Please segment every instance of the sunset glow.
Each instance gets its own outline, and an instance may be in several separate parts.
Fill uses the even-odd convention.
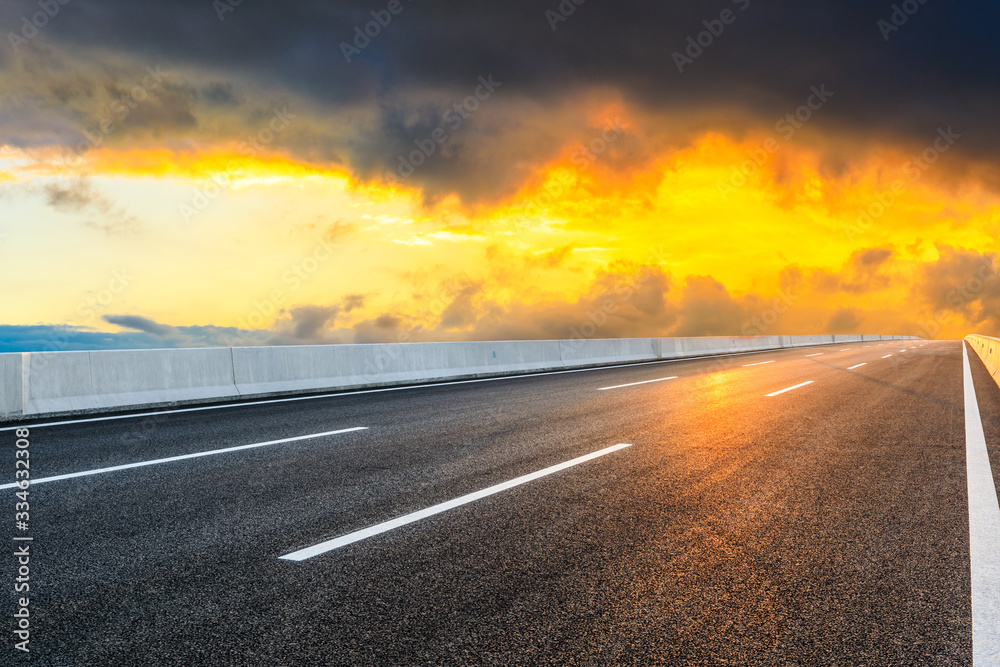
[[[609,297],[609,286],[641,273],[648,278],[602,319],[601,336],[888,332],[931,337],[1000,332],[994,265],[1000,231],[996,170],[976,152],[965,127],[931,123],[920,133],[872,137],[837,120],[839,89],[804,86],[783,115],[732,104],[663,107],[635,99],[624,85],[579,86],[545,102],[520,92],[509,80],[474,77],[466,88],[403,88],[384,100],[333,105],[277,83],[239,77],[228,83],[198,65],[133,65],[121,53],[89,51],[80,59],[52,33],[7,58],[1,82],[17,93],[4,103],[0,188],[6,271],[32,287],[4,292],[6,324],[18,327],[52,326],[121,335],[138,346],[246,342],[348,342],[565,337]],[[377,148],[387,115],[411,136],[389,148]],[[117,270],[128,274],[120,289],[107,296]],[[966,289],[985,278],[988,288]]]

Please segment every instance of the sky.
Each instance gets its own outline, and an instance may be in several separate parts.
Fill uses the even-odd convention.
[[[670,336],[858,333],[957,338],[973,333],[1000,336],[1000,130],[995,120],[1000,98],[1000,7],[994,3],[748,0],[661,3],[624,0],[552,0],[450,3],[422,0],[255,3],[235,0],[3,0],[0,20],[0,352],[70,349]]]

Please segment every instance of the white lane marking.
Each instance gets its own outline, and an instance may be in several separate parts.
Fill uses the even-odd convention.
[[[766,395],[766,397],[773,397],[798,389],[804,387],[813,383],[815,381],[809,381]]]
[[[867,365],[867,363],[861,363],[854,366],[848,368],[847,370],[853,370],[861,367]]]
[[[844,349],[839,350],[841,351],[849,351],[853,349],[854,348],[846,348]]]
[[[894,356],[891,354],[890,354],[883,356],[882,359],[884,359]]]
[[[5,427],[0,427],[0,432],[11,431],[20,428],[39,428],[171,414],[244,407],[269,404],[330,398],[338,398],[366,394],[423,389],[445,386],[498,381],[562,374],[611,370],[649,365],[698,361],[763,353],[759,350],[752,351],[641,362],[586,368],[539,372],[506,376],[421,384],[354,391],[348,390],[309,396],[297,396],[186,408],[181,408],[120,415],[115,415],[31,424],[24,424]],[[20,417],[24,420],[30,420],[32,415]]]
[[[288,438],[195,453],[110,467],[48,477],[36,478],[30,480],[31,485],[80,477],[97,475],[122,470],[149,466],[227,453],[316,438],[359,431],[368,430],[368,427],[354,427],[345,429]],[[0,489],[7,489],[17,487],[16,483],[0,485]]]
[[[602,391],[640,385],[653,383],[676,379],[680,379],[676,376],[671,377],[663,378],[619,385],[607,387],[600,388],[597,390]]]
[[[963,373],[965,408],[966,450],[969,505],[973,638],[973,666],[1000,665],[1000,508],[992,473],[989,456],[974,386],[967,349],[963,342]]]
[[[756,363],[743,365],[743,367],[750,367],[775,363],[775,359],[770,361],[760,362]]]
[[[631,444],[618,444],[499,484],[408,514],[396,518],[376,525],[281,556],[281,560],[303,561],[313,557],[435,515],[515,487],[632,446]]]
[[[806,355],[806,357],[810,357],[819,356],[823,355],[825,353],[816,353],[814,354]]]

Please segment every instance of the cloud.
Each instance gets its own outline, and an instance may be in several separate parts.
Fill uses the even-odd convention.
[[[724,285],[709,276],[693,276],[688,278],[681,298],[679,323],[674,331],[674,335],[683,336],[734,335],[739,333],[743,325],[751,316],[753,308],[745,302],[738,301],[732,297]]]
[[[232,327],[170,325],[139,314],[105,315],[104,322],[129,331],[106,333],[71,327],[8,327],[0,331],[3,350],[80,349],[414,342],[480,340],[527,340],[677,336],[740,335],[747,332],[766,334],[811,333],[888,333],[935,336],[943,332],[952,337],[975,331],[989,335],[1000,334],[1000,257],[993,253],[941,245],[934,260],[901,257],[889,247],[859,249],[843,263],[844,276],[828,273],[837,281],[836,290],[826,294],[806,291],[818,270],[788,264],[777,277],[780,293],[736,292],[712,275],[671,276],[662,266],[618,261],[591,274],[578,296],[568,299],[523,292],[510,295],[495,278],[472,279],[461,274],[422,283],[409,297],[389,306],[379,297],[352,293],[326,304],[302,304],[281,311],[275,324],[268,330],[242,330]],[[883,293],[885,306],[873,305],[852,289],[857,282],[898,275],[916,274],[914,297],[900,299],[897,291]]]
[[[664,335],[676,321],[675,306],[666,300],[671,279],[657,267],[641,266],[622,262],[597,273],[583,296],[573,302],[550,300],[535,303],[498,301],[484,283],[459,277],[443,281],[423,295],[421,301],[412,308],[383,313],[374,318],[362,320],[348,329],[337,329],[337,335],[361,342],[481,340],[524,340]]]
[[[820,268],[803,269],[797,266],[786,267],[782,279],[785,284],[798,286],[807,280],[811,288],[821,293],[833,294],[837,293],[858,294],[866,294],[890,287],[890,277],[884,273],[890,266],[895,252],[890,246],[855,250],[839,271],[835,272]]]
[[[244,330],[239,328],[210,325],[175,326],[161,323],[147,317],[135,315],[105,315],[101,318],[109,324],[133,330],[136,334],[107,334],[110,341],[135,341],[138,348],[156,348],[252,346],[264,344],[274,333],[262,330]],[[93,349],[122,349],[120,344]]]
[[[160,341],[144,334],[100,332],[76,327],[60,325],[0,325],[0,353],[7,353],[117,349],[141,349],[163,347]]]
[[[477,308],[476,297],[481,293],[481,284],[469,284],[462,288],[442,313],[439,326],[443,329],[462,329],[475,322],[477,318]]]
[[[340,306],[302,306],[291,310],[289,314],[291,323],[286,334],[278,334],[285,339],[281,340],[281,344],[288,344],[294,342],[316,341],[320,340],[319,335],[325,328],[326,323],[333,321],[340,312]]]
[[[323,235],[323,239],[330,243],[339,242],[357,230],[357,224],[348,223],[338,219],[338,220],[328,225]]]
[[[42,191],[47,204],[56,210],[65,213],[75,213],[87,216],[86,225],[112,235],[135,231],[138,227],[138,219],[116,204],[112,199],[96,190],[86,178],[81,178],[66,182],[52,182],[44,184]]]
[[[641,0],[579,5],[567,21],[552,26],[538,2],[477,3],[473,11],[458,12],[442,0],[409,4],[352,63],[346,63],[339,44],[372,18],[370,2],[241,4],[221,22],[209,2],[164,0],[94,0],[67,5],[19,55],[6,54],[0,66],[0,87],[11,93],[0,109],[0,139],[19,146],[73,145],[98,126],[112,105],[142,80],[146,67],[170,62],[168,78],[144,99],[107,139],[113,143],[169,136],[173,141],[240,141],[266,124],[275,103],[290,102],[300,116],[279,145],[301,159],[345,164],[363,178],[377,178],[443,126],[450,136],[410,179],[433,201],[453,192],[469,202],[494,200],[512,193],[565,147],[592,139],[600,124],[586,118],[610,100],[620,101],[656,131],[640,142],[615,144],[608,157],[613,163],[618,150],[632,164],[644,155],[684,145],[696,133],[717,129],[739,136],[754,127],[773,132],[775,122],[805,104],[812,86],[824,85],[835,94],[809,127],[837,136],[872,136],[920,151],[940,127],[952,126],[964,136],[956,150],[971,159],[993,163],[1000,154],[1000,130],[992,120],[1000,95],[1000,44],[981,28],[1000,22],[1000,6],[980,1],[961,6],[927,2],[888,42],[876,24],[892,11],[888,5],[831,0],[721,3],[737,17],[682,74],[673,60],[719,11],[700,3],[656,4]],[[479,78],[493,75],[504,84],[453,130],[444,114],[476,93]],[[826,168],[843,170],[859,141],[824,156]],[[38,11],[34,0],[14,0],[8,9],[12,18]],[[943,49],[942,34],[963,49]]]
[[[863,315],[859,310],[850,308],[840,308],[830,318],[827,323],[825,329],[825,333],[836,334],[855,333],[863,321]]]
[[[532,258],[532,262],[550,268],[554,268],[564,264],[564,263],[572,254],[575,246],[571,243],[539,254],[536,258]]]
[[[951,313],[959,315],[973,330],[988,328],[987,332],[997,333],[1000,327],[1000,258],[994,253],[985,253],[975,250],[942,245],[937,245],[938,259],[923,266],[919,278],[918,289],[924,300],[935,313]]]
[[[334,331],[338,318],[353,311],[364,307],[365,297],[359,294],[348,294],[338,303],[330,305],[302,305],[281,311],[279,320],[275,323],[272,334],[266,340],[267,345],[333,344],[351,341],[349,337],[345,339],[341,332]]]
[[[374,323],[377,328],[392,331],[398,329],[402,322],[402,318],[388,314],[384,314],[377,317]]]
[[[63,325],[0,325],[0,353],[125,349],[145,349],[203,347],[223,347],[235,345],[261,345],[266,339],[270,332],[240,330],[233,327],[201,326],[171,327],[147,320],[157,327],[166,327],[172,331],[171,335],[157,335],[138,328],[132,331],[120,332],[95,331],[88,328]]]
[[[0,145],[21,148],[35,148],[57,146],[65,147],[73,145],[81,139],[79,125],[75,119],[61,115],[60,111],[29,107],[25,104],[8,103],[0,105]]]
[[[388,313],[384,313],[372,319],[367,319],[357,323],[352,327],[352,331],[345,332],[347,339],[360,344],[401,342],[413,340],[410,333],[404,331],[404,317]]]
[[[121,327],[144,332],[159,337],[177,336],[178,330],[174,327],[158,323],[151,319],[142,316],[126,315],[106,315],[101,318],[107,322]]]
[[[97,196],[86,181],[78,180],[67,186],[54,183],[47,184],[44,189],[47,204],[62,212],[79,212],[94,202]]]
[[[361,294],[348,294],[343,299],[340,306],[345,313],[350,313],[353,309],[363,308],[365,303],[365,296]]]

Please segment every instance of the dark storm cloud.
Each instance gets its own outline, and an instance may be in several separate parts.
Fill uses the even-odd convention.
[[[996,3],[970,2],[958,7],[930,0],[885,42],[877,21],[890,18],[893,3],[855,0],[821,0],[814,2],[739,0],[663,4],[646,1],[586,2],[553,32],[544,11],[557,9],[558,1],[518,0],[503,3],[476,1],[463,3],[401,0],[403,8],[352,64],[346,63],[339,43],[353,39],[353,30],[371,20],[370,11],[384,10],[386,2],[291,2],[269,5],[242,3],[220,21],[211,3],[201,0],[96,0],[68,5],[44,30],[62,40],[108,46],[182,62],[246,71],[306,91],[318,99],[341,102],[399,86],[461,88],[490,71],[509,80],[512,87],[550,95],[581,83],[619,85],[650,101],[741,100],[780,111],[821,81],[838,88],[854,109],[877,119],[892,111],[927,113],[939,106],[958,112],[957,99],[988,90],[998,82],[997,59],[1000,47],[990,31],[1000,17]],[[681,75],[671,56],[727,8],[736,18]],[[22,1],[24,14],[37,9],[35,2]]]
[[[895,31],[880,29],[878,22],[893,19],[893,3],[864,0],[818,0],[814,2],[747,0],[669,3],[587,0],[563,20],[554,24],[545,11],[559,11],[559,0],[461,3],[401,0],[402,10],[347,64],[342,48],[388,2],[336,2],[241,3],[221,16],[208,0],[92,0],[65,5],[36,40],[73,51],[99,46],[146,62],[210,72],[213,81],[230,77],[305,98],[326,114],[345,109],[363,110],[370,117],[367,128],[352,128],[351,139],[304,135],[299,148],[325,151],[327,159],[344,157],[363,176],[396,168],[398,155],[438,127],[445,110],[471,94],[479,77],[493,74],[504,83],[494,110],[480,113],[412,178],[427,189],[479,196],[506,170],[554,149],[541,141],[499,155],[476,144],[487,133],[513,131],[519,119],[507,117],[507,126],[494,121],[502,106],[523,98],[545,107],[576,91],[599,87],[620,89],[629,103],[663,113],[718,108],[746,113],[771,123],[805,103],[812,87],[824,85],[835,94],[814,123],[832,130],[851,131],[922,145],[943,125],[963,134],[962,152],[990,157],[1000,150],[1000,132],[991,120],[1000,90],[1000,42],[991,33],[1000,18],[1000,6],[982,1],[956,5],[937,0],[896,3],[918,9]],[[674,56],[708,27],[722,32],[679,72]],[[247,92],[215,82],[200,91],[200,100],[217,105],[235,104]],[[4,12],[14,30],[19,16],[38,11],[34,2],[21,0]],[[156,112],[186,121],[181,91]],[[728,26],[717,22],[725,9],[731,12]]]

